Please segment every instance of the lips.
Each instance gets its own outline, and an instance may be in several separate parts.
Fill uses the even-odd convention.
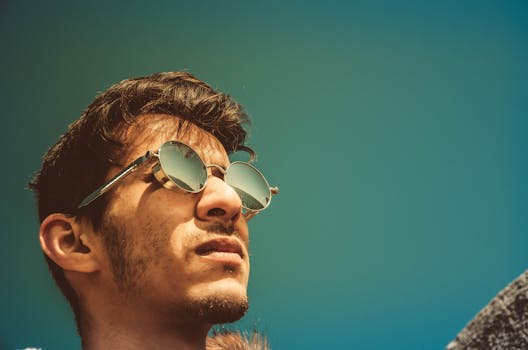
[[[196,248],[196,254],[203,256],[208,255],[214,253],[229,253],[238,254],[243,260],[244,256],[242,247],[238,241],[233,239],[227,239],[214,239],[200,245]]]

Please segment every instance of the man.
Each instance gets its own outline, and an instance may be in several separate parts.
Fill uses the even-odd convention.
[[[40,222],[40,242],[54,279],[72,306],[84,349],[141,349],[266,348],[265,341],[255,335],[250,339],[232,334],[222,334],[208,338],[207,334],[214,324],[232,322],[242,317],[248,308],[247,287],[249,273],[248,234],[247,220],[267,207],[276,188],[271,188],[261,173],[248,163],[236,162],[230,165],[228,153],[244,150],[253,161],[254,153],[243,145],[247,134],[243,128],[248,119],[241,106],[225,95],[185,72],[167,72],[120,82],[98,96],[82,115],[45,155],[42,167],[30,185],[37,195]]]

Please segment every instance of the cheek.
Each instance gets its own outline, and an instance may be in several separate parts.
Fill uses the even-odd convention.
[[[179,255],[185,248],[184,244],[186,232],[193,232],[188,226],[194,219],[194,206],[195,200],[190,196],[166,189],[143,183],[126,188],[115,195],[107,212],[107,216],[115,222],[119,222],[133,246],[135,254],[153,257],[157,260],[162,257],[166,259],[170,256]]]
[[[195,209],[199,194],[192,194],[174,190],[167,189],[156,183],[157,184],[148,187],[155,187],[149,191],[144,191],[140,199],[137,204],[137,208],[143,212],[147,213],[153,218],[157,220],[168,221],[175,223],[181,223],[191,221],[194,217]]]
[[[170,254],[173,259],[177,260],[177,264],[183,264],[184,267],[189,261],[191,257],[189,253],[189,243],[186,237],[188,234],[185,229],[185,225],[180,225],[172,231],[169,236],[168,249],[170,249]]]
[[[188,248],[189,239],[188,238],[193,231],[188,224],[192,222],[193,217],[180,207],[172,208],[163,208],[155,207],[156,210],[146,211],[145,213],[152,213],[145,217],[141,217],[137,216],[132,222],[135,227],[131,229],[137,232],[140,231],[140,235],[144,237],[142,245],[148,250],[160,257],[171,260],[174,258],[177,260],[185,259],[184,253]]]
[[[171,230],[181,223],[193,220],[198,195],[194,194],[189,194],[167,189],[156,183],[148,183],[137,181],[135,183],[124,186],[119,191],[115,193],[107,212],[111,216],[124,220],[133,231],[145,229],[150,226],[152,230],[158,230],[163,226]]]

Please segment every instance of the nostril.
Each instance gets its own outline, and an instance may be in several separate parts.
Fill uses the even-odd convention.
[[[239,217],[239,216],[243,213],[239,212],[234,215],[233,216],[231,219],[233,223],[234,222],[237,221]]]
[[[211,208],[207,213],[208,216],[223,216],[227,213],[226,212],[224,209],[218,208]]]

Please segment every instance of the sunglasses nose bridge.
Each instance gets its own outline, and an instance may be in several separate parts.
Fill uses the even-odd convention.
[[[216,168],[219,171],[225,176],[228,170],[220,165],[216,164],[205,164],[206,169],[212,168]]]

